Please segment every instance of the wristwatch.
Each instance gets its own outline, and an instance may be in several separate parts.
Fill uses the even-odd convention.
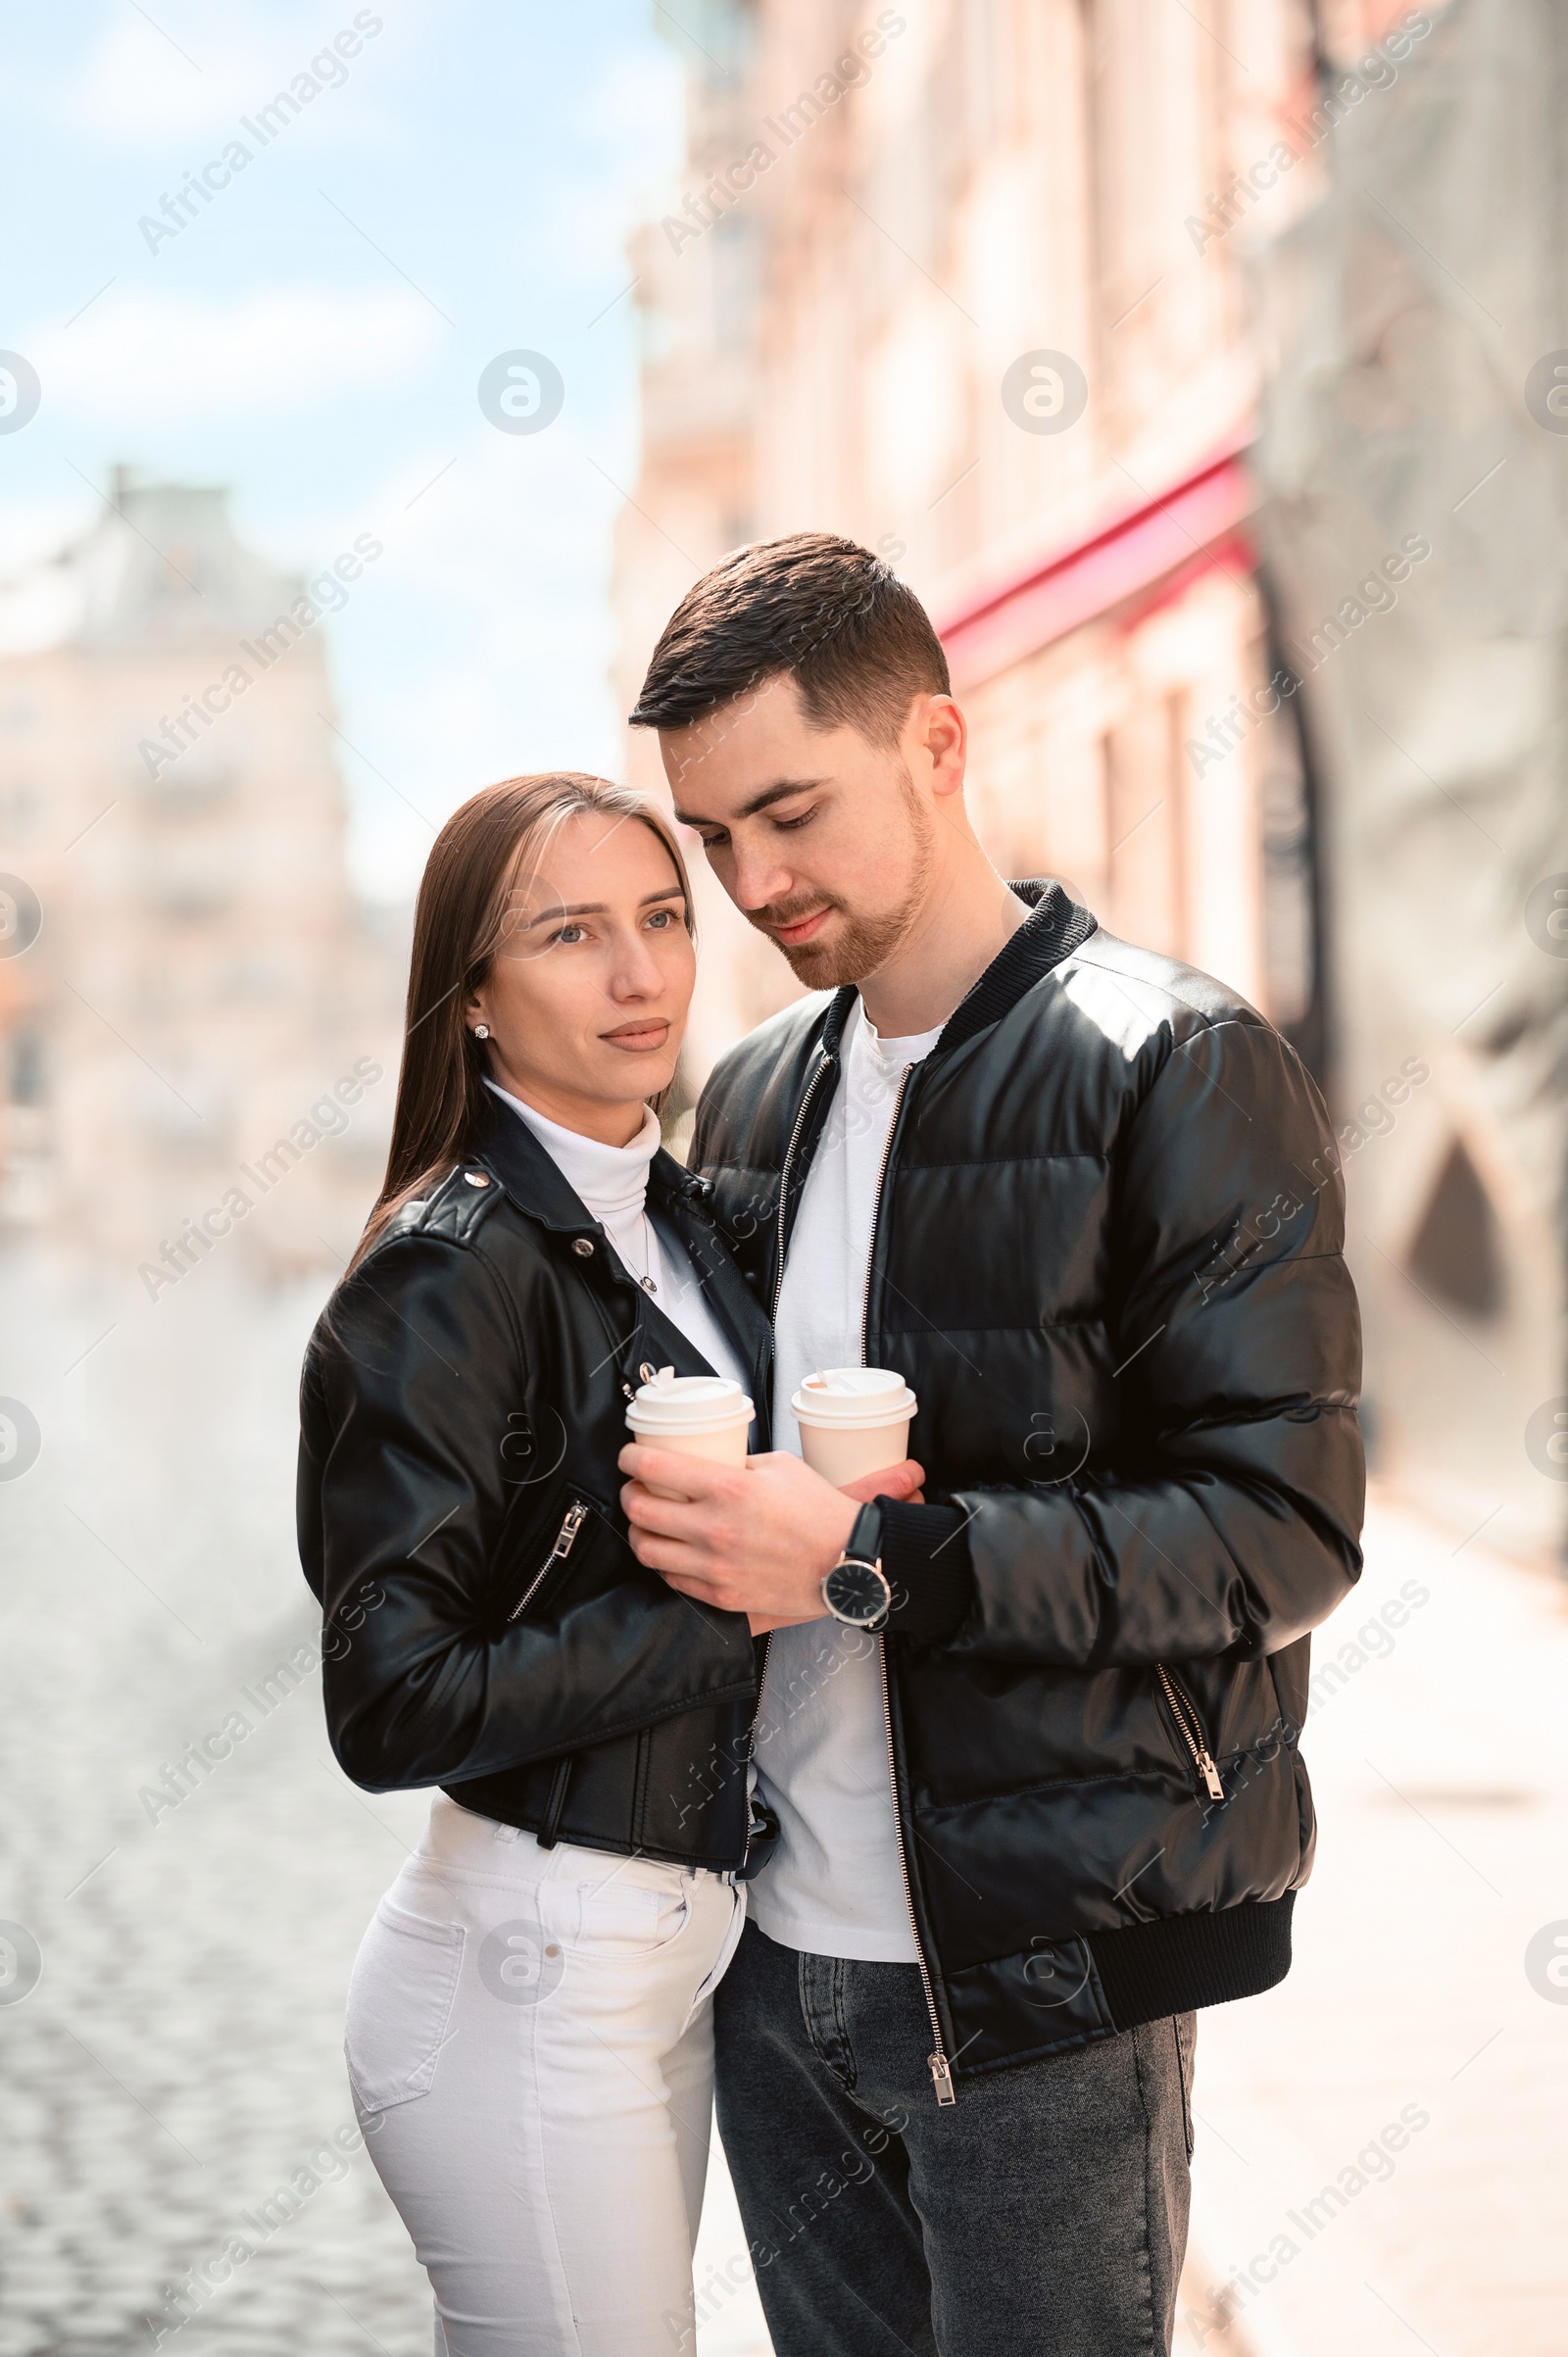
[[[867,1631],[880,1629],[888,1617],[893,1592],[880,1563],[883,1518],[881,1506],[873,1502],[861,1506],[842,1555],[821,1581],[821,1594],[827,1612],[839,1622]]]

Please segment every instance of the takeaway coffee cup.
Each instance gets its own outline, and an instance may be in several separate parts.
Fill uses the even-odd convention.
[[[722,1464],[744,1465],[746,1459],[748,1432],[753,1415],[753,1402],[733,1380],[718,1376],[677,1377],[672,1367],[664,1367],[639,1389],[628,1408],[625,1420],[637,1440],[650,1446]],[[686,1494],[650,1483],[646,1485],[656,1496],[678,1498]]]
[[[799,1423],[804,1460],[837,1488],[901,1463],[908,1454],[908,1430],[918,1402],[901,1375],[887,1369],[859,1367],[822,1369],[808,1376],[792,1397],[791,1407]]]

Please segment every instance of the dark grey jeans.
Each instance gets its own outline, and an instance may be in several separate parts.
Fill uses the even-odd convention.
[[[749,1925],[716,1999],[717,2114],[776,2357],[1163,2357],[1168,2352],[1188,2220],[1195,2015],[1168,2018],[1086,2046],[958,2082],[956,2105],[938,2108],[925,2059],[932,2041],[916,1966],[852,1962],[791,1951]]]

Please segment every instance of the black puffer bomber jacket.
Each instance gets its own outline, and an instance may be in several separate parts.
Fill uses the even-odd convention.
[[[721,1870],[740,1869],[748,1851],[744,1755],[757,1695],[756,1656],[746,1618],[690,1601],[636,1562],[618,1502],[627,1397],[660,1364],[689,1375],[713,1372],[628,1273],[549,1154],[513,1111],[495,1101],[466,1156],[422,1203],[407,1204],[333,1299],[312,1337],[303,1372],[297,1519],[305,1576],[324,1607],[323,1686],[331,1744],[346,1774],[370,1792],[436,1785],[475,1811],[556,1841]],[[747,1368],[766,1447],[770,1330],[714,1231],[703,1185],[662,1153],[651,1166],[648,1208],[669,1251],[692,1254],[706,1277],[706,1299]]]
[[[963,2076],[1272,1986],[1289,1970],[1292,1899],[1309,1872],[1315,1822],[1298,1742],[1307,1699],[1308,1633],[1344,1599],[1360,1572],[1359,1323],[1345,1259],[1338,1157],[1320,1094],[1289,1046],[1247,1002],[1199,972],[1109,937],[1054,883],[1014,886],[1035,908],[903,1087],[882,1178],[864,1309],[864,1360],[905,1374],[920,1402],[910,1441],[933,1503],[889,1509],[885,1563],[909,1596],[883,1640],[889,1740],[911,1913],[928,1997],[938,2096]],[[838,1044],[855,993],[795,1005],[729,1054],[705,1090],[692,1154],[757,1298],[772,1305],[799,1195],[838,1079]]]

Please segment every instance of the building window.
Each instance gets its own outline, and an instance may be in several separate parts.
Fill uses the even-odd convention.
[[[1455,1136],[1408,1252],[1406,1264],[1410,1277],[1428,1294],[1478,1320],[1497,1317],[1504,1302],[1503,1257],[1499,1222],[1487,1190],[1462,1141]]]
[[[715,222],[711,234],[713,346],[720,352],[739,352],[748,347],[754,331],[760,291],[760,242],[756,221],[730,213]]]
[[[696,10],[698,42],[703,53],[702,79],[711,89],[733,89],[743,80],[755,43],[754,0],[700,0]]]
[[[16,1032],[9,1043],[8,1098],[12,1105],[33,1106],[44,1105],[47,1095],[47,1080],[44,1040],[41,1033],[31,1028],[23,1028]]]

